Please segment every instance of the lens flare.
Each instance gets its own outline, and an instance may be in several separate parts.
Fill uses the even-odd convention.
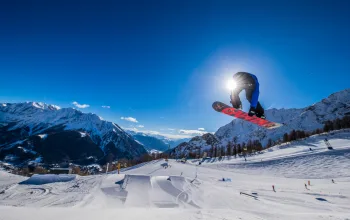
[[[236,82],[233,80],[229,80],[227,83],[227,89],[232,90],[234,90],[237,86]]]

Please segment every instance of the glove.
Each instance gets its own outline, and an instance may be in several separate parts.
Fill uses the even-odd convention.
[[[230,101],[230,103],[231,103],[233,108],[241,110],[242,109],[242,105],[236,102]]]
[[[252,107],[250,107],[248,114],[250,117],[254,116],[256,113],[256,108]]]
[[[242,109],[242,104],[240,100],[238,99],[240,98],[236,99],[238,98],[233,98],[231,94],[230,99],[231,99],[230,103],[231,103],[233,108],[240,109]]]

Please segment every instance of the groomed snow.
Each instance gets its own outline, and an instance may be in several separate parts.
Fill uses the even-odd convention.
[[[246,163],[243,158],[226,158],[222,161],[217,160],[207,161],[198,166],[198,160],[192,160],[185,164],[169,159],[169,167],[165,169],[162,165],[165,161],[161,160],[144,163],[130,168],[122,169],[121,174],[112,173],[104,175],[82,176],[71,181],[38,185],[20,184],[25,178],[0,172],[0,194],[0,219],[23,220],[32,220],[49,219],[53,220],[82,219],[86,220],[107,219],[149,219],[156,220],[165,219],[169,220],[190,219],[288,219],[350,219],[350,138],[346,138],[346,133],[337,134],[327,137],[334,148],[332,151],[326,149],[321,136],[315,137],[288,145],[274,147],[259,155],[248,157]],[[223,182],[223,178],[232,180]],[[275,191],[271,190],[274,185]],[[315,150],[310,151],[310,147]]]

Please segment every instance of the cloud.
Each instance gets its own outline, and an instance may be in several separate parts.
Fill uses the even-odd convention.
[[[137,132],[139,132],[139,130],[137,128],[133,127],[127,127],[129,128],[121,127],[125,130]]]
[[[139,125],[136,127],[143,128],[144,128],[144,125]]]
[[[132,117],[121,117],[121,120],[124,120],[135,123],[138,123],[137,119]]]
[[[205,129],[203,128],[198,128],[198,131],[205,131]]]
[[[141,131],[134,127],[130,127],[126,128],[123,127],[124,130],[127,130],[136,132],[140,132],[147,135],[157,137],[161,136],[167,138],[167,139],[176,140],[188,138],[192,138],[194,136],[182,134],[174,134],[162,133],[157,131],[149,130],[143,130]]]
[[[102,106],[100,107],[110,109],[110,106]]]
[[[75,101],[71,103],[78,108],[87,108],[91,106],[87,104],[79,104],[79,103]]]
[[[177,132],[180,134],[189,135],[193,136],[198,135],[202,135],[208,132],[197,130],[188,130],[182,129]]]
[[[183,134],[172,134],[166,133],[155,131],[150,130],[146,130],[141,132],[151,136],[162,136],[169,139],[175,140],[187,138],[191,138],[194,136]]]

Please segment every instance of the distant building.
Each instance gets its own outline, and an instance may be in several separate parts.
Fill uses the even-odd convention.
[[[50,174],[70,174],[72,173],[72,169],[70,168],[52,168],[50,169],[49,170]]]

